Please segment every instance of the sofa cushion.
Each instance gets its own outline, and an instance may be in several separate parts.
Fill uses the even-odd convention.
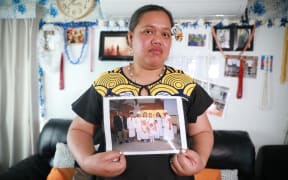
[[[213,150],[207,163],[207,168],[226,169],[238,169],[238,174],[239,180],[248,180],[253,179],[254,175],[255,153],[255,148],[253,143],[249,136],[248,132],[239,130],[214,130],[214,145]]]
[[[49,164],[50,159],[45,158],[42,156],[36,155],[34,155],[22,160],[7,170],[0,174],[0,179],[3,180],[31,180],[46,179],[47,175],[50,172],[51,168]]]

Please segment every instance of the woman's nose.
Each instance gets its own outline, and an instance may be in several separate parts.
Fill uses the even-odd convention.
[[[161,34],[159,33],[155,33],[155,35],[154,35],[152,40],[152,44],[154,44],[157,45],[155,44],[161,45],[163,40]]]

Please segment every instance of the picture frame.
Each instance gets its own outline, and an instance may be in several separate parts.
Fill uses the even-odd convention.
[[[131,61],[133,58],[130,53],[130,49],[127,42],[127,31],[101,31],[100,34],[99,56],[99,59],[104,61],[108,60],[121,61]]]
[[[162,154],[178,153],[182,149],[187,149],[186,129],[185,124],[182,101],[182,97],[168,96],[140,96],[136,97],[106,97],[103,99],[104,111],[104,125],[106,145],[106,151],[119,150],[126,155]],[[120,113],[122,117],[122,122],[123,124],[126,120],[129,140],[121,142],[118,132],[123,132],[117,128],[117,117]],[[135,124],[134,131],[131,127],[132,120]],[[132,134],[134,134],[134,139],[131,139]],[[157,129],[159,130],[159,134],[157,135]],[[163,115],[161,119],[159,115]],[[160,132],[162,129],[162,137]]]
[[[220,46],[221,47],[223,51],[232,51],[233,49],[233,32],[231,27],[229,26],[225,26],[221,27],[211,27],[214,28],[215,32],[219,42]],[[214,38],[213,39],[213,51],[220,51]]]
[[[85,27],[78,27],[76,28],[67,28],[66,33],[66,42],[68,45],[77,44],[83,44],[85,37]]]
[[[234,33],[234,47],[233,47],[235,51],[242,51],[246,44],[253,29],[253,26],[248,26],[249,25],[245,26],[237,26],[237,28]],[[252,51],[253,49],[254,42],[254,38],[252,38],[252,39],[246,50],[247,51]]]
[[[242,51],[244,48],[253,30],[253,26],[251,25],[235,26],[237,25],[229,25],[231,26],[215,27],[211,27],[214,28],[214,29],[220,45],[223,51]],[[255,38],[252,38],[250,43],[247,48],[246,51],[253,51],[254,39]],[[213,39],[213,45],[212,47],[213,51],[220,51],[214,38]]]
[[[216,117],[220,118],[224,118],[226,113],[226,108],[227,110],[228,103],[230,96],[230,90],[228,87],[214,83],[207,81],[206,81],[195,79],[198,84],[204,88],[211,97],[213,99],[213,103],[208,107],[207,111],[207,115]]]
[[[227,77],[238,77],[239,70],[240,66],[240,62],[239,57],[238,55],[228,55],[226,59],[225,58],[224,72],[224,76]],[[245,63],[244,70],[244,76],[245,78],[249,78],[256,79],[257,75],[258,60],[258,56],[241,56],[241,59],[243,59]]]

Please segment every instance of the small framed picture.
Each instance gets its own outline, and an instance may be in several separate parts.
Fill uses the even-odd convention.
[[[229,77],[238,77],[238,75],[240,67],[240,63],[239,56],[237,55],[231,55],[227,56],[227,59],[225,59],[224,76]],[[242,56],[241,58],[245,61],[244,72],[244,77],[247,78],[254,78],[254,80],[257,76],[258,58],[258,56]]]
[[[81,27],[77,28],[68,28],[66,31],[66,37],[67,43],[68,45],[75,44],[82,44],[84,42],[85,34],[85,29],[84,27]]]
[[[104,124],[106,144],[106,151],[115,150],[119,150],[126,155],[160,154],[178,153],[182,149],[187,149],[186,130],[181,97],[169,96],[141,96],[137,97],[105,97],[103,102],[104,106]]]
[[[199,33],[195,34],[197,33],[193,34],[195,33],[190,33],[188,36],[188,46],[202,47],[206,46],[207,42],[207,35],[204,33]]]
[[[99,59],[102,60],[117,60],[119,61],[124,60],[128,60],[126,61],[132,60],[132,58],[127,41],[127,31],[101,31],[100,34],[100,40]]]
[[[232,51],[233,49],[233,32],[230,26],[227,26],[223,27],[211,27],[214,28],[219,44],[223,51]],[[214,38],[213,39],[213,51],[220,51]]]
[[[244,48],[248,40],[253,29],[253,26],[237,26],[237,29],[235,30],[234,39],[234,48],[232,48],[236,51],[242,51]],[[254,38],[252,38],[252,39],[246,50],[247,51],[252,51],[253,49],[253,42]]]

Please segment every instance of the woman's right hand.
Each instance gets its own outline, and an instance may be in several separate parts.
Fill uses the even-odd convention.
[[[126,159],[123,153],[119,151],[110,151],[106,152],[101,152],[94,154],[91,155],[85,158],[82,165],[83,165],[83,170],[84,170],[88,173],[98,176],[105,177],[113,177],[117,176],[121,174],[125,171],[126,167]]]

